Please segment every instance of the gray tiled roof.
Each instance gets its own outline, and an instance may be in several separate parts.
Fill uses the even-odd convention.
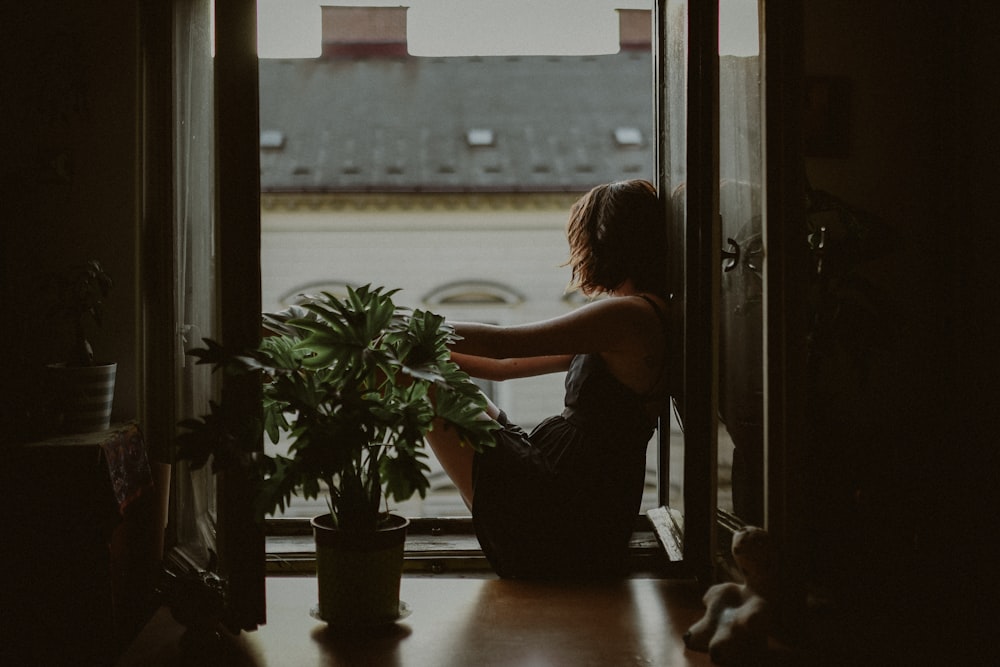
[[[616,55],[588,57],[388,58],[260,61],[261,180],[264,192],[409,191],[581,191],[601,182],[653,175],[651,58],[648,52],[624,51]],[[469,131],[490,130],[477,135],[489,145],[473,146],[467,139]],[[639,145],[620,145],[614,134],[618,128],[620,140],[641,137]]]

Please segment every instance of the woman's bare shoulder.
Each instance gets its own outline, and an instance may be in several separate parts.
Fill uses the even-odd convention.
[[[651,318],[669,317],[669,301],[657,295],[646,293],[636,294],[609,297],[580,307],[582,308],[594,308],[594,315],[617,319],[627,322],[646,324]]]
[[[619,316],[647,312],[650,308],[647,301],[641,296],[637,294],[633,295],[618,295],[605,297],[586,303],[578,308],[578,312],[588,312],[604,316],[611,315]]]

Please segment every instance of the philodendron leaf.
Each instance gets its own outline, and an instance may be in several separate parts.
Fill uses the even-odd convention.
[[[270,336],[262,340],[260,347],[255,357],[256,367],[248,364],[249,368],[262,370],[269,373],[298,370],[302,365],[302,360],[305,355],[303,351],[297,348],[297,343],[293,338],[286,336]]]
[[[263,316],[263,324],[264,328],[273,333],[285,337],[292,338],[296,338],[300,336],[300,327],[290,323],[297,321],[307,321],[315,317],[302,305],[293,305],[284,310],[277,313],[265,313]]]
[[[264,424],[264,430],[272,444],[277,444],[280,439],[282,432],[286,432],[290,429],[290,425],[285,414],[285,410],[287,403],[270,399],[265,396],[263,400]]]
[[[223,367],[234,355],[233,353],[214,340],[209,338],[203,338],[204,348],[195,348],[188,350],[187,354],[196,358],[198,364],[211,364],[215,368]]]
[[[485,401],[472,401],[466,396],[447,390],[439,390],[436,395],[435,407],[437,415],[446,421],[459,432],[460,437],[464,443],[469,445],[476,451],[482,451],[483,447],[494,446],[493,431],[500,427],[496,422],[485,415]]]
[[[193,468],[197,469],[205,465],[211,458],[213,472],[243,463],[245,458],[252,452],[263,431],[263,423],[257,418],[240,415],[218,403],[210,401],[209,412],[198,419],[185,419],[180,421],[178,425],[187,430],[176,437],[177,454],[178,458],[190,461]]]
[[[404,374],[416,379],[431,383],[444,382],[445,378],[436,364],[425,364],[417,366],[412,366],[404,364],[400,369]]]
[[[305,479],[296,460],[279,455],[272,457],[262,457],[260,464],[262,479],[255,500],[255,516],[260,523],[267,515],[284,511],[294,496],[297,487],[301,485]]]
[[[301,344],[301,348],[311,350],[313,354],[303,357],[302,362],[304,366],[310,369],[318,369],[330,367],[338,360],[338,350],[327,346],[311,344],[308,339]]]
[[[196,470],[203,467],[215,450],[222,435],[218,430],[212,428],[209,416],[203,420],[190,419],[179,422],[180,427],[189,430],[176,436],[177,455],[178,459],[189,460],[191,468]]]
[[[385,484],[386,495],[397,502],[403,502],[412,497],[414,493],[419,493],[421,498],[426,497],[426,492],[431,486],[426,474],[431,471],[428,465],[419,459],[427,456],[423,452],[419,451],[412,453],[405,450],[397,450],[395,455],[386,456],[381,459],[381,474]]]

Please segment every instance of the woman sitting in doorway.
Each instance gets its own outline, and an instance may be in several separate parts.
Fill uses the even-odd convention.
[[[490,402],[487,416],[497,421],[496,447],[477,453],[461,444],[456,432],[442,422],[430,433],[427,440],[472,512],[476,533],[487,559],[501,577],[588,577],[619,576],[625,571],[629,540],[638,515],[645,477],[645,451],[658,419],[672,392],[676,368],[670,352],[678,350],[671,333],[675,319],[668,290],[666,210],[649,181],[632,180],[597,186],[573,205],[567,228],[573,285],[589,296],[607,296],[554,319],[517,326],[453,323],[461,339],[452,348],[453,359],[473,377],[499,381],[567,370],[564,412],[543,421],[529,434],[510,422],[502,411]]]

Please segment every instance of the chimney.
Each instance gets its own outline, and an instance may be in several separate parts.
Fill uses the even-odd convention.
[[[322,54],[323,58],[348,57],[398,57],[407,55],[406,24],[407,7],[346,7],[322,6]]]
[[[651,10],[631,9],[618,9],[619,17],[619,41],[621,50],[650,50],[652,33],[652,14]]]

